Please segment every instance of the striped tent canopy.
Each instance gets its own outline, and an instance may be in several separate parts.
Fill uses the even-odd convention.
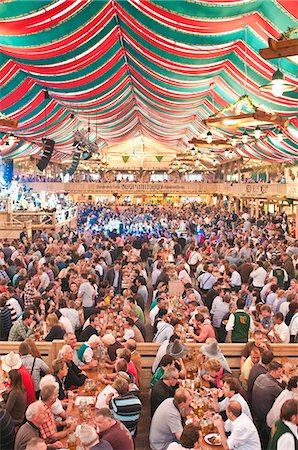
[[[276,138],[277,129],[272,128],[258,140],[238,145],[237,155],[271,161],[290,162],[298,158],[298,97],[297,58],[280,58],[279,65],[288,82],[297,86],[296,90],[276,98],[269,92],[261,92],[259,87],[269,82],[277,68],[278,60],[264,60],[259,53],[260,49],[268,46],[268,38],[279,39],[282,34],[298,26],[298,13],[297,0],[190,0],[186,1],[156,0],[58,0],[46,1],[2,0],[0,7],[0,58],[1,114],[20,123],[17,129],[10,129],[0,125],[0,143],[2,158],[14,158],[41,154],[43,137],[52,138],[56,143],[52,160],[57,162],[69,160],[73,151],[74,134],[76,130],[97,143],[100,152],[140,137],[159,144],[164,152],[179,153],[187,149],[192,138],[204,138],[208,129],[203,120],[236,102],[239,97],[246,95],[262,109],[289,119],[289,125],[283,128],[284,139],[280,143]],[[231,137],[231,131],[218,128],[211,131],[217,139]],[[11,130],[18,139],[9,143],[6,139]],[[45,99],[44,90],[47,90],[49,98]]]

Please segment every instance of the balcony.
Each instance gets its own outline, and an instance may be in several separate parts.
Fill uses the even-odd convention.
[[[137,195],[135,196],[159,194],[178,195],[220,194],[228,196],[250,198],[289,198],[298,199],[298,185],[293,185],[274,183],[242,183],[238,184],[226,183],[183,182],[179,183],[165,182],[156,183],[116,182],[105,183],[87,182],[73,182],[69,183],[47,182],[26,182],[25,184],[36,192],[58,193],[65,192],[75,195],[112,195],[115,193],[122,195]]]

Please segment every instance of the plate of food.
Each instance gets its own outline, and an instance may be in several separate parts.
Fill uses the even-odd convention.
[[[210,445],[219,446],[221,445],[221,438],[219,433],[208,433],[204,438],[205,442]]]

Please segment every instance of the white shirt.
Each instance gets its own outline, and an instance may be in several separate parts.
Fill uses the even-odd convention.
[[[279,313],[280,311],[283,315],[285,317],[289,311],[289,302],[285,302],[283,303],[282,303],[279,309]]]
[[[85,350],[82,357],[83,362],[87,364],[93,359],[93,351],[91,347],[89,345]],[[88,345],[87,342],[86,344]]]
[[[296,312],[294,316],[292,318],[289,327],[291,337],[292,336],[296,336],[298,332],[298,312]]]
[[[18,318],[22,313],[22,309],[18,301],[14,298],[10,298],[7,302],[7,305],[10,305],[15,311]]]
[[[188,283],[191,284],[192,282],[192,281],[189,275],[185,269],[184,269],[180,271],[178,275],[178,278],[184,285]]]
[[[208,272],[205,272],[199,276],[198,279],[199,284],[200,288],[206,290],[210,290],[213,286],[214,284],[217,280],[213,275]]]
[[[70,323],[72,327],[73,332],[77,331],[75,330],[79,328],[80,328],[80,324],[79,315],[78,311],[73,308],[61,308],[60,311],[63,317],[67,318]]]
[[[159,311],[159,307],[156,305],[150,312],[149,314],[151,326],[153,326],[155,321],[156,315],[157,315]]]
[[[291,433],[285,433],[278,439],[277,444],[277,450],[287,450],[294,449],[295,447],[295,442],[294,438]],[[297,426],[292,423],[287,421],[283,421],[286,426],[288,426],[296,438],[297,440],[298,438]]]
[[[261,446],[259,436],[256,428],[251,419],[248,418],[247,415],[242,413],[240,416],[233,421],[228,420],[225,424],[226,431],[231,431],[231,435],[227,438],[227,445],[230,450],[234,449],[241,450],[261,450]]]
[[[288,390],[289,389],[285,389],[285,390],[281,392],[279,396],[274,401],[273,405],[268,413],[266,418],[267,424],[270,428],[272,428],[276,421],[279,419],[280,415],[281,408],[285,401],[289,400],[290,399],[294,399],[295,397],[293,392]]]
[[[242,283],[241,277],[240,275],[237,271],[233,271],[230,278],[230,283],[232,287],[240,287]]]
[[[65,317],[62,315],[59,320],[60,323],[63,327],[64,328],[66,333],[72,333],[76,330],[74,330],[70,321],[67,317]]]
[[[134,329],[127,329],[124,334],[123,337],[123,338],[126,342],[128,339],[133,339],[135,335],[134,331],[132,330]]]
[[[285,323],[285,322],[280,323],[282,324],[276,324],[274,325],[274,329],[279,336],[280,336],[282,344],[283,343],[289,343],[290,341],[290,332],[289,328]],[[274,336],[274,335],[273,331],[269,331],[269,336]]]
[[[221,412],[226,411],[226,407],[229,402],[234,400],[239,402],[242,408],[242,413],[246,415],[251,421],[252,419],[251,413],[247,403],[240,393],[236,393],[238,394],[234,394],[231,398],[225,398],[223,401],[219,402],[219,411]],[[231,421],[227,420],[226,423],[228,423]]]
[[[265,280],[267,276],[267,274],[266,270],[262,267],[258,267],[258,268],[254,270],[250,273],[250,277],[254,280],[253,281],[252,283],[254,287],[259,287],[257,288],[264,287]]]
[[[160,362],[162,358],[166,353],[167,347],[169,344],[169,340],[164,340],[160,346],[158,350],[154,361],[152,367],[152,373],[154,374],[159,366]]]

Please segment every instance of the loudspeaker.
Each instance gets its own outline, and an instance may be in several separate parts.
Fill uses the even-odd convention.
[[[68,174],[71,175],[73,175],[77,168],[79,164],[80,158],[80,152],[75,152],[73,155],[73,157],[72,164],[68,170]]]
[[[3,162],[4,166],[4,174],[3,174],[5,182],[8,184],[10,184],[12,180],[14,172],[14,162],[11,158],[10,160],[6,160]]]
[[[41,159],[39,160],[37,164],[37,168],[42,171],[47,167],[49,163],[54,149],[55,141],[51,139],[46,139],[45,138],[43,146],[44,144],[43,153]]]

